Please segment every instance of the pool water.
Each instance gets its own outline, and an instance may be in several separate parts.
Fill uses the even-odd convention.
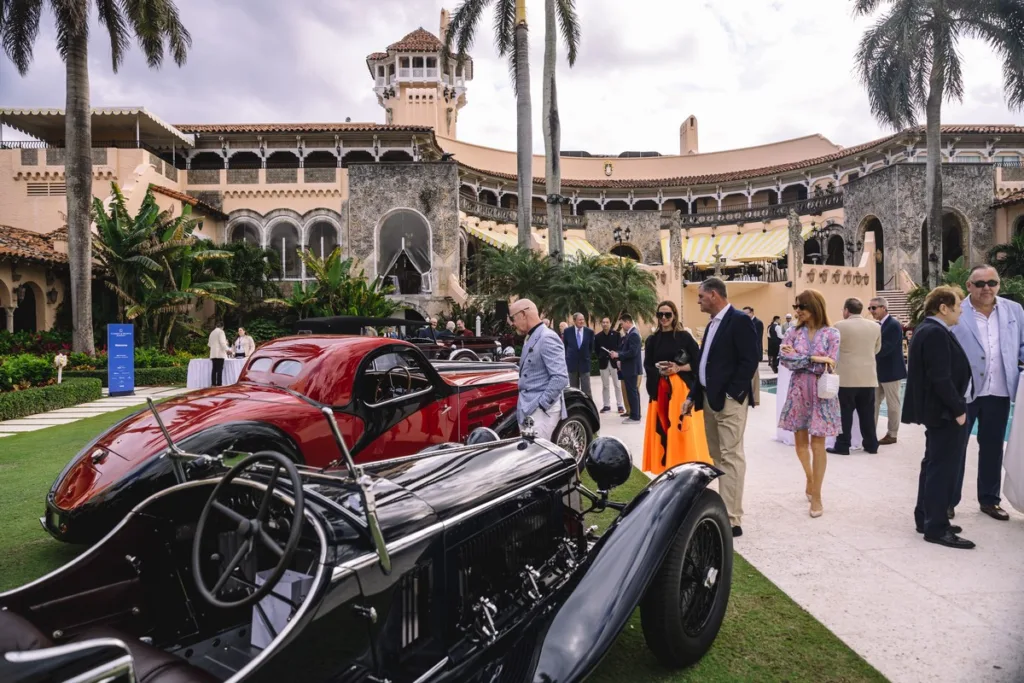
[[[761,391],[774,394],[778,391],[774,379],[762,381]],[[1010,418],[1007,424],[1007,430],[1004,439],[1008,441],[1010,429],[1013,420],[1015,404],[1011,404]],[[900,400],[902,405],[905,389],[905,380],[900,383]],[[888,404],[883,404],[880,411],[880,417],[887,416]],[[976,421],[972,431],[973,435],[977,436],[978,425]]]

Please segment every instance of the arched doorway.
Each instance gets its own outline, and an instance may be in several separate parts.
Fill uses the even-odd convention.
[[[875,244],[876,282],[876,286],[879,290],[884,289],[885,275],[884,250],[883,229],[880,220],[876,217],[872,216],[867,221],[864,227],[865,242],[867,233],[873,233]]]
[[[31,284],[26,284],[15,290],[18,300],[18,304],[13,316],[14,320],[14,332],[19,332],[23,331],[32,332],[39,330],[37,316],[37,295],[35,291],[38,287]]]
[[[1015,223],[1015,227],[1011,232],[1011,238],[1017,236],[1024,235],[1024,214],[1023,216],[1018,217]]]
[[[431,232],[427,221],[418,213],[405,209],[399,209],[387,215],[380,227],[378,242],[378,274],[382,275],[384,280],[395,287],[397,294],[415,294],[428,293],[430,289],[429,278],[432,262],[431,253]]]
[[[942,232],[942,252],[941,261],[943,273],[948,271],[951,264],[964,255],[963,240],[965,231],[959,217],[950,211],[943,215]]]
[[[822,263],[823,257],[821,247],[817,239],[811,238],[804,242],[804,264],[818,265]]]
[[[827,248],[826,265],[837,266],[845,266],[845,243],[841,235],[833,235],[828,239]]]
[[[306,248],[310,251],[318,258],[322,260],[330,256],[338,246],[338,232],[334,225],[327,221],[317,221],[311,226],[308,237],[306,241]]]
[[[612,255],[624,258],[628,258],[638,262],[640,262],[641,258],[639,251],[633,246],[629,244],[621,244],[613,247],[610,251]]]

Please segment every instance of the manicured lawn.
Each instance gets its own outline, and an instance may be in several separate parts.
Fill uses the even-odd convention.
[[[597,683],[648,683],[780,681],[799,683],[885,681],[883,677],[740,557],[736,555],[731,597],[724,625],[711,651],[696,667],[683,673],[668,671],[656,662],[645,646],[638,612],[634,617],[590,682]],[[0,439],[0,590],[6,590],[35,578],[67,561],[81,549],[52,540],[37,522],[43,511],[43,499],[54,479],[69,459],[98,433],[135,410],[129,409],[65,425]],[[615,500],[629,500],[646,485],[647,478],[636,470],[628,483],[614,492]],[[609,511],[595,518],[594,524],[607,525],[616,513]]]

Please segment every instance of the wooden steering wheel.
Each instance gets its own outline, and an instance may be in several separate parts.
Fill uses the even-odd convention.
[[[394,374],[397,370],[405,373],[405,392],[410,394],[412,385],[412,376],[410,370],[404,366],[394,366],[386,371],[385,376],[392,395],[388,398],[395,398],[395,391],[399,388],[396,384]],[[375,398],[376,403],[386,400],[383,394],[384,386],[384,382],[380,382],[377,387]]]

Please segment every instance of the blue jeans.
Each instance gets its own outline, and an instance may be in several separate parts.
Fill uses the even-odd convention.
[[[967,404],[967,415],[965,428],[963,433],[955,487],[950,500],[950,508],[960,503],[963,484],[967,451],[970,435],[977,420],[978,434],[979,454],[977,484],[977,497],[980,505],[998,505],[1000,501],[1004,440],[1009,419],[1010,405],[1009,397],[982,396]]]

